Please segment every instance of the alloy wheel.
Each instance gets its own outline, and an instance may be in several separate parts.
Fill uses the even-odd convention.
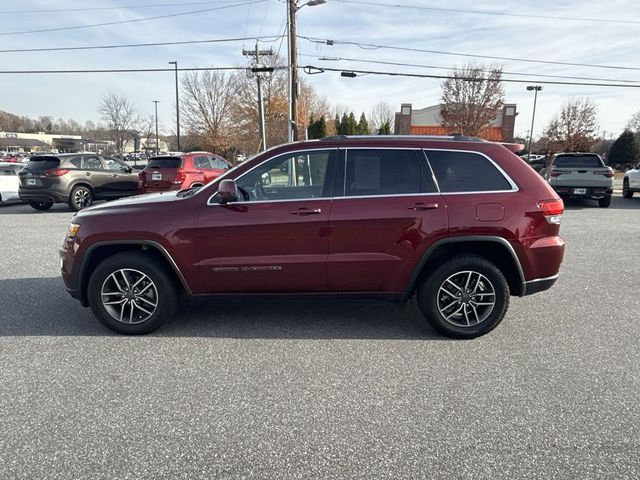
[[[74,194],[74,203],[78,209],[82,209],[90,205],[91,199],[91,193],[87,190],[83,188],[79,188]]]
[[[120,323],[129,324],[138,324],[147,321],[156,311],[158,307],[158,291],[154,282],[143,272],[133,269],[119,269],[108,276],[102,284],[101,293],[102,305],[111,317]]]
[[[448,277],[440,286],[437,296],[437,307],[443,319],[449,323],[458,327],[467,327],[479,325],[489,316],[495,307],[496,299],[496,294],[494,286],[487,277],[476,271],[459,271]]]

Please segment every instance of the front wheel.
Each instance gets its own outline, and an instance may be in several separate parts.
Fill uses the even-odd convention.
[[[611,196],[607,196],[598,200],[600,209],[601,208],[607,208],[610,206],[611,200]]]
[[[472,256],[464,256],[446,262],[437,268],[423,280],[418,290],[418,304],[424,316],[433,328],[448,337],[467,339],[473,338],[486,334],[497,326],[505,316],[509,302],[509,286],[502,272],[492,263],[482,257]]]
[[[46,211],[50,209],[53,205],[53,202],[44,202],[30,201],[29,204],[33,209],[40,211]]]
[[[91,275],[88,286],[88,298],[91,309],[100,322],[113,331],[124,334],[136,335],[149,333],[157,329],[175,312],[177,304],[177,289],[168,270],[150,256],[131,252],[124,252],[108,258],[101,263]]]

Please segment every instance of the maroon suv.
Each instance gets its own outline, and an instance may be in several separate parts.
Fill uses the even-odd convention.
[[[558,230],[563,209],[562,200],[532,168],[500,144],[464,137],[342,137],[278,146],[246,162],[204,187],[129,198],[82,210],[73,219],[61,253],[62,275],[69,293],[90,308],[106,327],[126,335],[152,332],[174,314],[180,292],[193,296],[255,297],[273,295],[374,297],[403,302],[415,295],[427,322],[445,335],[468,339],[490,332],[506,314],[510,295],[525,296],[550,288],[557,279],[565,248]]]

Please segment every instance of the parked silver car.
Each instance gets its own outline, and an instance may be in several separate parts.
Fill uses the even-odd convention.
[[[583,198],[597,200],[600,207],[605,208],[609,207],[613,190],[613,182],[614,172],[610,167],[606,166],[602,160],[597,154],[589,153],[560,153],[553,156],[548,167],[539,172],[562,198]]]
[[[627,171],[623,179],[623,198],[632,198],[635,192],[640,192],[640,163],[633,168]]]

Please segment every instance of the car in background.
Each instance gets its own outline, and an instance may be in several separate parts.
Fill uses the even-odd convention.
[[[230,167],[229,162],[220,156],[207,152],[191,152],[175,156],[167,155],[152,157],[147,165],[140,174],[141,188],[141,193],[175,190],[181,190],[189,188],[203,186],[225,173]]]
[[[138,193],[139,181],[137,173],[132,173],[132,168],[116,158],[89,153],[68,154],[33,156],[20,172],[19,197],[37,210],[49,210],[54,203],[67,203],[72,210],[77,211],[92,205],[95,200],[120,198]]]
[[[592,153],[558,153],[553,156],[549,164],[541,173],[545,179],[562,198],[580,198],[597,200],[601,208],[609,207],[613,190],[613,183],[614,171],[603,162],[599,155]]]
[[[640,192],[640,163],[633,168],[627,171],[624,176],[623,181],[622,193],[624,198],[632,198],[634,193]]]
[[[6,162],[0,162],[0,204],[4,204],[10,202],[20,201],[18,192],[19,186],[19,179],[18,172],[23,168],[22,164]]]

